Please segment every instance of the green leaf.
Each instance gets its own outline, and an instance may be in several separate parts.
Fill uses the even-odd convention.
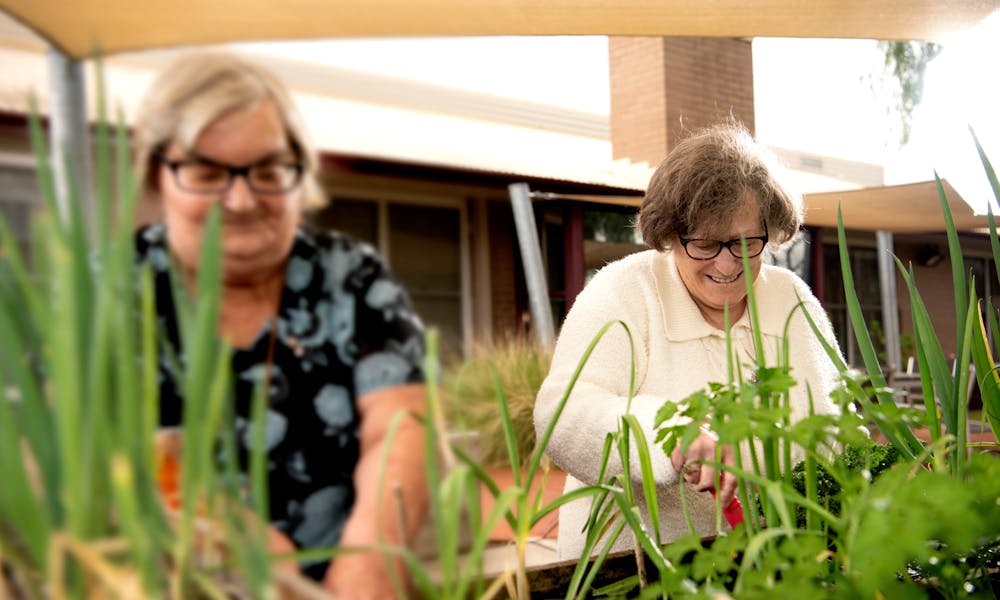
[[[628,395],[629,404],[634,394],[635,384],[635,356],[632,334],[627,324],[619,320],[612,320],[604,324],[587,346],[567,384],[567,388],[557,404],[551,419],[539,439],[534,453],[529,464],[526,477],[530,480],[534,475],[540,464],[546,448],[561,414],[583,369],[597,345],[609,329],[617,324],[623,327],[629,339],[630,345],[630,379]]]
[[[873,383],[879,388],[884,388],[886,385],[868,329],[867,324],[864,319],[854,284],[854,280],[848,250],[841,209],[838,206],[838,237],[841,268],[847,306],[850,320],[865,366]]]
[[[918,341],[916,347],[922,382],[925,373],[929,374],[932,386],[929,390],[925,385],[924,394],[928,412],[936,412],[935,398],[949,400],[941,402],[941,410],[947,430],[954,431],[955,422],[954,407],[955,383],[952,373],[933,327],[929,314],[917,289],[911,272],[904,270],[901,262],[897,260],[897,264],[910,292],[912,317],[914,325],[915,337]]]
[[[509,459],[509,463],[512,467],[515,486],[521,486],[521,471],[520,467],[521,463],[516,435],[507,401],[499,375],[494,368],[493,375],[496,396],[499,408],[505,443],[507,447]]]
[[[642,487],[655,542],[657,546],[661,546],[660,531],[659,501],[657,496],[656,481],[653,471],[650,455],[650,449],[641,425],[635,415],[628,414],[623,417],[623,435],[629,435],[634,436],[640,464]],[[624,464],[630,461],[630,455],[622,455],[621,459]]]
[[[6,396],[7,386],[0,370],[0,470],[4,475],[4,490],[0,497],[0,543],[8,527],[16,527],[15,531],[19,533],[18,541],[26,546],[31,559],[35,565],[42,565],[46,563],[52,525],[46,512],[45,505],[39,502],[32,488],[26,466],[26,456],[17,427],[17,419],[14,414],[14,405]]]

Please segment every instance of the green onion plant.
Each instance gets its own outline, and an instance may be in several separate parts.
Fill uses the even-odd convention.
[[[136,266],[132,234],[138,188],[131,174],[130,144],[120,118],[113,142],[102,94],[99,98],[100,119],[95,131],[96,215],[83,216],[78,189],[71,185],[65,210],[57,200],[40,118],[31,115],[30,130],[44,206],[33,223],[31,258],[23,256],[7,223],[0,219],[0,474],[0,574],[0,597],[53,598],[119,597],[123,598],[264,597],[275,595],[261,512],[249,509],[248,490],[264,489],[260,469],[245,483],[231,462],[226,468],[218,458],[230,424],[229,349],[217,340],[217,324],[221,278],[219,213],[215,212],[207,225],[195,296],[178,291],[181,332],[188,355],[178,379],[186,399],[180,466],[180,500],[176,509],[165,502],[158,478],[163,461],[155,446],[158,428],[158,349],[162,341],[157,330],[152,279],[149,268]],[[253,505],[266,508],[266,501],[257,494]]]

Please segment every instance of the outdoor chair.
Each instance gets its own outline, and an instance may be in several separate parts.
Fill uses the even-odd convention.
[[[891,371],[887,379],[888,386],[896,391],[895,399],[898,406],[922,408],[925,406],[922,386],[919,372],[915,371],[915,360],[911,356],[907,361],[907,368],[902,371]],[[971,440],[973,434],[981,434],[990,432],[989,424],[984,421],[970,418],[967,422],[966,429],[967,439]],[[975,366],[970,364],[967,397],[971,401],[978,391]],[[952,361],[952,375],[954,375],[957,361]]]

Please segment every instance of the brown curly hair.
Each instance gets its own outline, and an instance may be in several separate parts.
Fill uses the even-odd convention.
[[[661,252],[669,247],[673,236],[721,230],[732,223],[732,218],[747,201],[756,200],[759,205],[762,222],[766,223],[772,247],[777,248],[794,237],[802,225],[802,202],[798,195],[788,191],[775,177],[780,168],[774,156],[754,140],[743,125],[735,122],[726,122],[697,131],[680,142],[659,165],[651,178],[639,212],[638,225],[645,243]]]

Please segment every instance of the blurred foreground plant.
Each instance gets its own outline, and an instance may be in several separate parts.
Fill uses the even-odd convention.
[[[178,495],[175,505],[164,501],[159,481],[168,458],[154,449],[158,424],[157,331],[151,273],[135,264],[132,233],[137,187],[133,180],[125,127],[119,124],[113,147],[102,95],[99,99],[100,121],[96,129],[97,209],[90,232],[77,189],[71,186],[66,210],[59,209],[39,118],[33,115],[29,123],[45,208],[34,222],[31,265],[25,261],[6,222],[0,220],[0,471],[3,475],[0,499],[0,596],[35,598],[121,598],[264,597],[278,594],[270,569],[264,514],[266,488],[257,468],[248,483],[236,471],[234,454],[220,432],[229,431],[229,350],[216,336],[220,284],[220,221],[217,209],[207,223],[195,297],[181,303],[180,322],[189,357],[179,379],[186,399],[183,441],[172,476]],[[294,581],[287,585],[307,589],[309,583]],[[260,452],[250,463],[262,464]]]

